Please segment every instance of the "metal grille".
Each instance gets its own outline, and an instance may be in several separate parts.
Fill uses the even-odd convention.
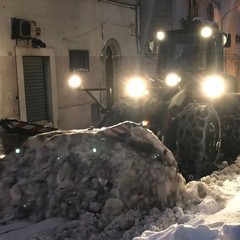
[[[49,61],[48,57],[34,56],[23,56],[24,83],[25,87],[26,110],[27,114],[27,121],[31,121],[33,122],[40,121],[48,119],[48,103],[46,83],[47,78],[46,69],[46,65]]]
[[[89,71],[89,51],[85,50],[69,50],[69,54],[70,68],[71,71]]]

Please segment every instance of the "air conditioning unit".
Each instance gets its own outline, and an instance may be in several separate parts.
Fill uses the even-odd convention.
[[[11,18],[11,38],[14,39],[33,39],[37,37],[37,30],[36,23],[33,21],[31,21],[23,19]]]

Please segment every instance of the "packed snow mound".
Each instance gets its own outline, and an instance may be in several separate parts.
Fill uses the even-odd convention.
[[[192,199],[201,195],[202,198],[199,204],[187,204],[186,201],[182,216],[179,217],[174,224],[165,229],[158,228],[159,224],[158,221],[152,222],[152,227],[142,233],[141,236],[136,237],[132,240],[180,240],[184,239],[193,240],[240,240],[240,225],[239,223],[240,207],[239,203],[240,199],[240,157],[232,165],[226,166],[223,170],[215,171],[210,175],[202,178],[201,181],[196,182],[196,181],[189,182],[186,187],[189,197],[192,195]],[[202,184],[202,189],[201,194],[196,194],[193,192]],[[158,219],[164,217],[165,221],[168,222],[168,218],[162,214],[161,214]]]
[[[177,170],[177,165],[172,153],[167,149],[151,131],[131,122],[126,122],[107,128],[64,131],[55,131],[30,137],[18,152],[7,155],[0,163],[0,218],[7,222],[18,219],[26,219],[36,222],[51,217],[61,217],[71,219],[81,219],[81,217],[92,220],[94,214],[99,214],[99,218],[113,216],[118,216],[122,214],[135,215],[139,213],[147,212],[154,207],[162,210],[168,207],[173,207],[178,200],[182,198],[184,190],[184,180]],[[136,217],[127,216],[132,220]]]

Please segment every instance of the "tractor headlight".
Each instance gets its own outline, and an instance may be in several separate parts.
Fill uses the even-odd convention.
[[[165,32],[161,31],[158,31],[156,35],[157,39],[161,41],[165,39]]]
[[[72,88],[76,88],[80,87],[81,83],[81,78],[77,75],[74,75],[70,76],[70,77],[68,81],[69,86]]]
[[[213,29],[210,27],[208,26],[206,26],[202,28],[200,32],[201,36],[204,38],[210,38],[211,37],[213,33]]]
[[[171,87],[173,87],[177,85],[181,80],[181,77],[174,73],[171,73],[167,75],[165,79],[167,85]]]
[[[224,93],[225,89],[224,79],[222,77],[218,76],[209,76],[204,80],[203,85],[203,90],[204,94],[211,98],[215,98],[219,97]]]
[[[141,97],[147,94],[147,87],[144,79],[140,77],[133,77],[132,80],[131,78],[127,84],[126,91],[127,89],[127,95],[136,98]]]

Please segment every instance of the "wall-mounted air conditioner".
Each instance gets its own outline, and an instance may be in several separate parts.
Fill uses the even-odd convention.
[[[33,39],[37,37],[37,27],[35,22],[23,19],[11,18],[11,38],[14,39]]]

